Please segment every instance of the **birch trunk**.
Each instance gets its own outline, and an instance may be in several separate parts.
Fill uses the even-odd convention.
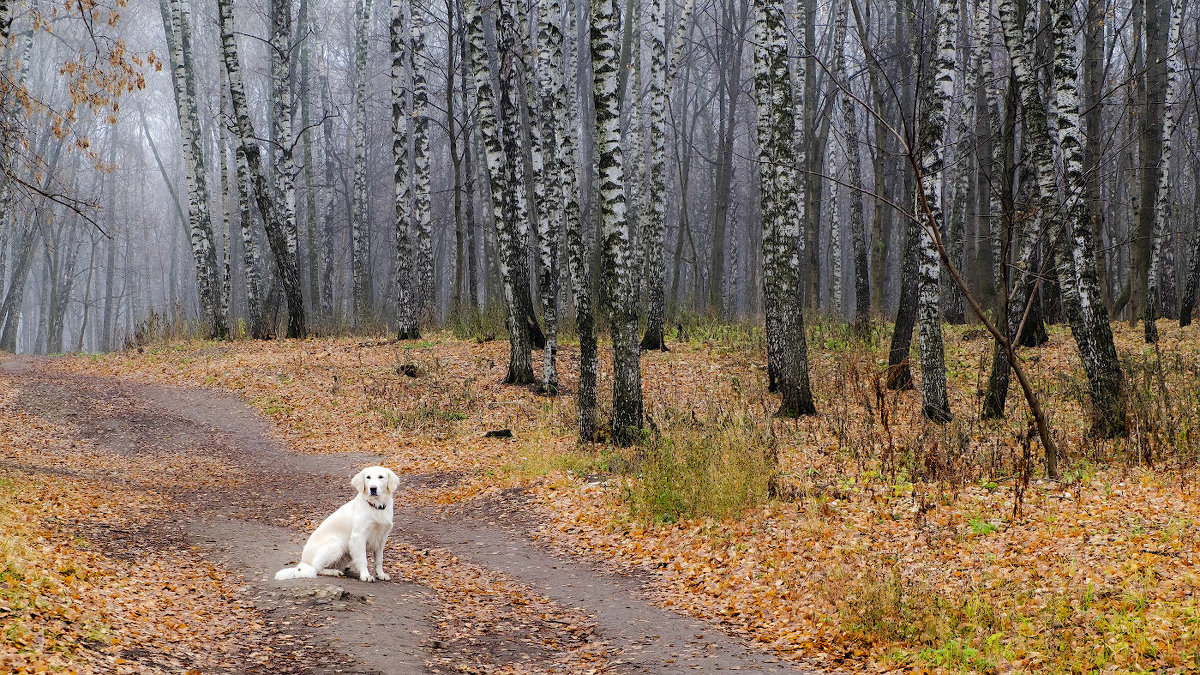
[[[244,150],[239,145],[235,150],[235,175],[237,184],[241,234],[243,245],[243,264],[245,271],[247,290],[247,310],[251,336],[255,339],[269,339],[271,332],[264,319],[264,297],[261,281],[261,255],[258,239],[254,234],[254,213],[251,202],[251,188],[249,170]]]
[[[1147,295],[1144,311],[1144,327],[1145,341],[1149,343],[1158,342],[1157,319],[1159,315],[1162,282],[1163,254],[1162,250],[1170,209],[1170,168],[1172,153],[1172,138],[1177,122],[1177,106],[1172,95],[1178,88],[1180,58],[1179,49],[1184,0],[1172,0],[1166,54],[1166,87],[1162,127],[1160,162],[1158,168],[1157,192],[1155,196],[1153,237],[1147,277]]]
[[[307,254],[308,300],[309,306],[321,309],[319,249],[317,238],[317,204],[314,175],[315,171],[311,125],[313,101],[312,90],[310,39],[302,39],[300,46],[300,72],[299,76],[301,116],[300,128],[303,135],[302,141],[305,206],[305,234]],[[301,0],[298,19],[301,31],[306,35],[316,35],[311,16],[311,0]]]
[[[401,0],[392,0],[390,4],[390,22],[389,27],[391,67],[394,193],[395,209],[397,300],[398,339],[405,340],[420,339],[418,303],[420,295],[415,287],[412,264],[414,250],[411,232],[414,200],[410,182],[411,178],[409,147],[410,116],[408,106],[408,95],[413,63],[409,50],[411,46],[406,14],[407,4]]]
[[[351,226],[351,268],[353,319],[355,325],[360,325],[368,316],[371,310],[369,219],[369,200],[366,171],[366,65],[372,0],[362,0],[356,4],[355,83],[353,132],[355,141],[353,171],[353,220]]]
[[[200,299],[202,319],[213,338],[224,339],[229,329],[220,316],[220,280],[209,206],[208,177],[204,157],[203,139],[198,115],[187,0],[160,0],[160,7],[168,40],[177,113],[181,131],[186,184],[188,189],[188,218],[191,244]]]
[[[574,86],[575,78],[568,76],[557,81],[556,105],[561,106],[562,114],[555,114],[558,125],[559,152],[557,158],[558,175],[564,200],[564,232],[568,255],[569,270],[576,311],[576,327],[580,342],[579,384],[577,393],[578,425],[581,440],[596,441],[599,428],[596,409],[598,368],[598,349],[591,280],[587,265],[590,255],[584,236],[579,197],[581,190],[577,176],[577,130],[581,127],[578,100]],[[563,41],[571,50],[576,41],[571,30],[572,39]],[[574,11],[570,15],[570,25],[574,25]],[[567,59],[568,65],[575,65],[576,59]],[[564,68],[566,73],[573,73],[574,69]]]
[[[640,345],[642,349],[667,351],[664,335],[665,307],[665,276],[664,247],[666,195],[665,174],[665,153],[667,100],[667,62],[664,0],[650,0],[650,47],[649,100],[650,112],[649,125],[649,176],[648,189],[644,203],[643,216],[645,224],[643,242],[646,256],[647,288],[647,326]]]
[[[1180,300],[1180,327],[1188,327],[1192,322],[1192,316],[1196,300],[1197,289],[1200,284],[1200,223],[1200,219],[1193,213],[1193,226],[1192,239],[1188,246],[1190,266],[1186,277],[1184,289]],[[1200,176],[1200,166],[1193,162],[1193,176]]]
[[[322,131],[324,174],[324,203],[322,213],[321,272],[321,281],[320,314],[328,319],[334,319],[334,297],[333,239],[335,199],[334,183],[336,174],[333,155],[333,116],[330,105],[328,80],[322,58],[320,69],[323,120],[321,125]]]
[[[1056,13],[1054,31],[1058,45],[1054,62],[1059,146],[1062,153],[1067,201],[1064,210],[1067,218],[1051,218],[1053,254],[1063,295],[1062,301],[1090,383],[1095,431],[1106,438],[1125,434],[1123,399],[1123,378],[1117,358],[1107,314],[1096,288],[1094,245],[1087,219],[1087,205],[1084,199],[1077,93],[1075,89],[1074,49],[1073,34],[1072,3],[1063,2]],[[1040,97],[1030,55],[1014,0],[1001,0],[998,7],[1025,118],[1028,143],[1037,177],[1039,210],[1048,214],[1058,212],[1057,181],[1046,109]],[[1047,470],[1053,477],[1057,472],[1057,458],[1047,457]]]
[[[861,162],[856,104],[850,92],[850,82],[844,81],[845,65],[844,45],[846,37],[849,0],[845,0],[838,5],[835,21],[834,47],[835,55],[833,66],[839,75],[833,78],[833,86],[837,88],[845,130],[846,157],[849,191],[848,197],[855,280],[855,330],[860,335],[866,335],[869,330],[871,302],[871,284],[867,251],[861,179]]]
[[[288,231],[294,231],[294,217],[288,202],[278,203],[280,195],[287,194],[268,182],[262,162],[261,152],[250,116],[238,55],[233,21],[232,0],[218,0],[222,53],[229,80],[230,99],[237,126],[240,145],[246,159],[247,169],[275,262],[276,269],[288,304],[288,337],[302,338],[307,336],[307,320],[295,252],[289,245]]]
[[[507,164],[518,161],[519,157],[509,155],[501,138],[501,121],[497,114],[495,94],[488,69],[488,59],[485,47],[484,23],[478,0],[465,0],[465,21],[470,43],[470,52],[477,103],[477,118],[484,144],[499,253],[497,259],[507,311],[507,322],[510,344],[510,360],[506,383],[521,384],[534,382],[528,329],[524,324],[527,316],[518,294],[528,295],[528,283],[521,287],[521,281],[528,278],[514,268],[514,262],[527,268],[526,261],[513,252],[517,248],[513,202],[519,198],[523,204],[524,198],[520,186],[510,185]]]
[[[757,131],[759,150],[763,244],[763,277],[768,351],[775,355],[777,389],[782,396],[778,416],[791,417],[815,413],[808,376],[807,353],[801,300],[799,291],[801,262],[799,248],[801,218],[796,209],[796,172],[791,161],[796,124],[792,85],[788,70],[788,52],[782,7],[763,1],[755,9],[755,68],[754,89],[757,100]]]
[[[919,161],[917,165],[919,204],[915,211],[920,221],[918,284],[918,335],[922,369],[922,412],[926,418],[936,422],[945,422],[952,419],[946,389],[944,352],[940,305],[940,262],[936,244],[936,232],[942,225],[942,193],[945,145],[945,129],[950,99],[953,95],[958,9],[954,0],[941,0],[938,5],[937,26],[935,41],[933,81],[924,98],[917,150]]]
[[[558,264],[560,241],[564,217],[564,185],[553,173],[543,171],[542,176],[537,177],[542,186],[541,212],[538,219],[539,267],[539,281],[545,326],[546,342],[544,352],[542,392],[553,397],[558,394],[557,360],[558,279],[559,273]],[[561,15],[561,6],[558,0],[551,0],[538,11],[538,51],[537,55],[542,159],[544,166],[558,168],[558,158],[563,152],[561,135],[567,132],[561,127],[566,104],[560,97],[565,95],[560,84],[563,78],[562,34],[557,25]]]
[[[409,67],[412,84],[413,158],[413,200],[412,211],[416,232],[416,260],[417,264],[413,281],[415,306],[414,313],[414,330],[419,330],[419,321],[431,319],[434,269],[433,264],[431,217],[431,179],[430,174],[429,93],[424,71],[424,62],[426,58],[425,37],[425,26],[427,10],[423,0],[410,0],[411,24],[411,46],[409,54]]]
[[[617,8],[615,0],[592,0],[590,41],[594,76],[593,92],[599,165],[599,231],[601,235],[604,265],[601,298],[609,309],[613,336],[613,439],[620,444],[632,444],[643,423],[642,395],[636,293],[636,271],[633,267],[633,239],[627,211],[624,184],[624,157],[621,146],[619,79]]]

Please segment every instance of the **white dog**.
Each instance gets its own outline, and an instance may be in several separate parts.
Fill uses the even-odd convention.
[[[303,549],[300,562],[296,567],[283,569],[276,573],[275,579],[312,578],[318,575],[341,576],[343,567],[350,565],[362,581],[371,582],[377,578],[386,581],[391,578],[383,571],[382,560],[386,540],[393,526],[393,494],[399,483],[398,475],[383,466],[373,466],[362,470],[352,478],[351,484],[358,492],[355,498],[326,518],[309,537]],[[376,564],[374,577],[368,572],[367,554],[369,549]]]

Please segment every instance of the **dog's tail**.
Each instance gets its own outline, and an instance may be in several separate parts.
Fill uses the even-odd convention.
[[[285,568],[278,571],[275,576],[275,580],[285,580],[299,578],[316,578],[316,569],[305,563],[301,562],[295,568]]]

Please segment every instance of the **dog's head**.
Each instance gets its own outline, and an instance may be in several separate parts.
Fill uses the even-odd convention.
[[[375,497],[390,496],[398,486],[399,480],[397,474],[385,467],[379,466],[373,466],[364,469],[354,476],[351,481],[352,486],[361,494],[369,499]]]

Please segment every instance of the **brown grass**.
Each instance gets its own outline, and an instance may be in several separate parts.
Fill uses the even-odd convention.
[[[886,357],[886,332],[860,342],[839,325],[811,326],[810,357],[819,416],[792,421],[771,417],[777,401],[766,389],[761,332],[752,327],[689,326],[689,341],[643,357],[646,409],[655,430],[634,450],[576,446],[572,398],[546,399],[530,389],[502,385],[508,345],[457,340],[445,333],[412,344],[341,339],[255,343],[170,343],[103,357],[69,357],[58,362],[66,369],[233,389],[267,414],[295,448],[310,452],[361,450],[383,453],[401,471],[465,471],[467,483],[427,498],[458,499],[516,484],[531,484],[549,519],[545,535],[557,545],[655,572],[661,600],[790,654],[853,668],[1053,671],[1191,669],[1200,664],[1200,612],[1194,599],[1200,508],[1195,496],[1200,398],[1200,330],[1161,324],[1158,349],[1143,346],[1139,330],[1114,325],[1130,386],[1130,438],[1105,442],[1088,437],[1086,388],[1068,331],[1052,327],[1050,345],[1023,353],[1063,451],[1064,480],[1046,482],[1020,393],[1011,390],[1007,420],[982,422],[978,390],[986,381],[991,344],[948,327],[946,358],[954,421],[938,427],[920,419],[919,392],[889,392],[877,386]],[[564,391],[573,394],[578,353],[568,345],[560,351]],[[778,499],[768,499],[767,468],[776,457]],[[514,440],[484,439],[485,430],[511,427]],[[414,378],[395,372],[409,363],[421,372]],[[612,385],[608,371],[601,371],[601,395]]]

